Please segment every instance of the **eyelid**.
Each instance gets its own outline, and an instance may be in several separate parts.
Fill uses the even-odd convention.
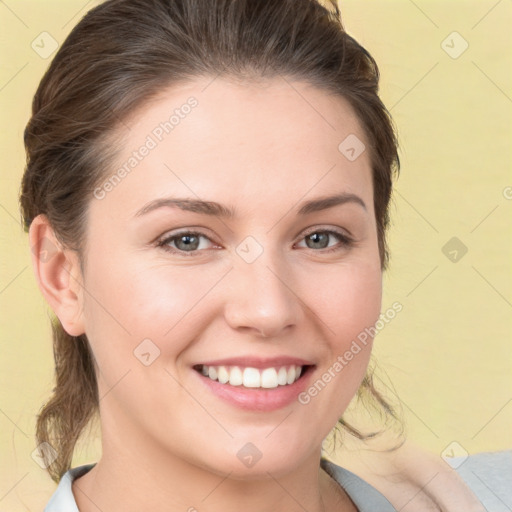
[[[316,225],[300,232],[302,237],[308,236],[309,234],[317,232],[333,232],[339,235],[348,239],[354,240],[353,235],[346,229],[338,227],[327,225]]]
[[[204,238],[208,240],[214,245],[221,245],[214,241],[211,235],[206,233],[206,228],[197,228],[192,227],[188,228],[182,228],[177,231],[170,231],[159,237],[155,240],[154,244],[158,247],[162,248],[167,251],[186,255],[190,254],[191,255],[195,253],[200,254],[206,250],[197,250],[188,252],[172,248],[166,248],[167,243],[171,242],[173,240],[178,238],[182,235],[193,235]]]
[[[331,236],[334,235],[338,238],[338,242],[336,245],[317,250],[309,249],[314,253],[324,254],[335,253],[352,248],[356,245],[356,241],[347,231],[337,227],[327,227],[315,226],[305,232],[302,232],[299,242],[303,241],[308,235],[315,233],[327,233]]]
[[[171,231],[157,238],[154,244],[158,247],[168,252],[185,256],[194,256],[199,255],[211,249],[196,250],[190,251],[185,251],[169,247],[167,244],[183,235],[193,235],[205,238],[215,245],[220,246],[213,238],[212,236],[206,233],[206,228],[185,227],[187,228],[180,228],[176,231]],[[335,246],[317,250],[311,249],[313,252],[326,253],[341,250],[354,244],[355,240],[347,230],[337,227],[316,225],[308,228],[300,232],[300,238],[293,245],[303,240],[309,235],[315,233],[324,233],[333,234],[339,237],[339,243]]]

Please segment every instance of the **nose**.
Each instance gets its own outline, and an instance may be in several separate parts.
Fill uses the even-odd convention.
[[[225,306],[225,318],[227,322],[233,329],[251,332],[262,337],[275,337],[296,326],[300,322],[303,312],[298,294],[297,286],[290,271],[281,257],[272,257],[264,253],[256,261],[249,263],[238,261],[230,276],[230,282],[228,294]]]

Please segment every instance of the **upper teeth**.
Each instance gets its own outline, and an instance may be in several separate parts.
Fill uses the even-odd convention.
[[[275,368],[273,367],[261,369],[250,367],[241,368],[237,366],[230,367],[226,366],[209,366],[203,365],[201,370],[203,375],[208,377],[213,380],[217,380],[223,384],[228,383],[233,386],[242,386],[250,388],[275,388],[279,385],[283,386],[294,383],[300,377],[302,370],[301,366],[292,366]]]

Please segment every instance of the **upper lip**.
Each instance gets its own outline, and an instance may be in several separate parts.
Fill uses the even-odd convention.
[[[253,356],[243,356],[239,357],[235,357],[208,361],[197,363],[204,366],[230,366],[249,367],[261,369],[272,367],[279,367],[296,365],[297,366],[307,366],[315,364],[313,362],[296,357],[282,356],[270,358],[257,357]]]

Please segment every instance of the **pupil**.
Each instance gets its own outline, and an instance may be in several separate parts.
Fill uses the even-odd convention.
[[[187,235],[182,235],[178,240],[178,245],[182,243],[185,244],[182,246],[186,249],[197,249],[198,243],[198,239],[199,238],[194,235],[191,236]]]
[[[325,243],[323,245],[321,241],[326,242],[328,241],[328,237],[326,233],[313,233],[307,238],[314,243],[313,247],[317,249],[317,244],[320,244],[321,248],[325,248],[327,245]]]

